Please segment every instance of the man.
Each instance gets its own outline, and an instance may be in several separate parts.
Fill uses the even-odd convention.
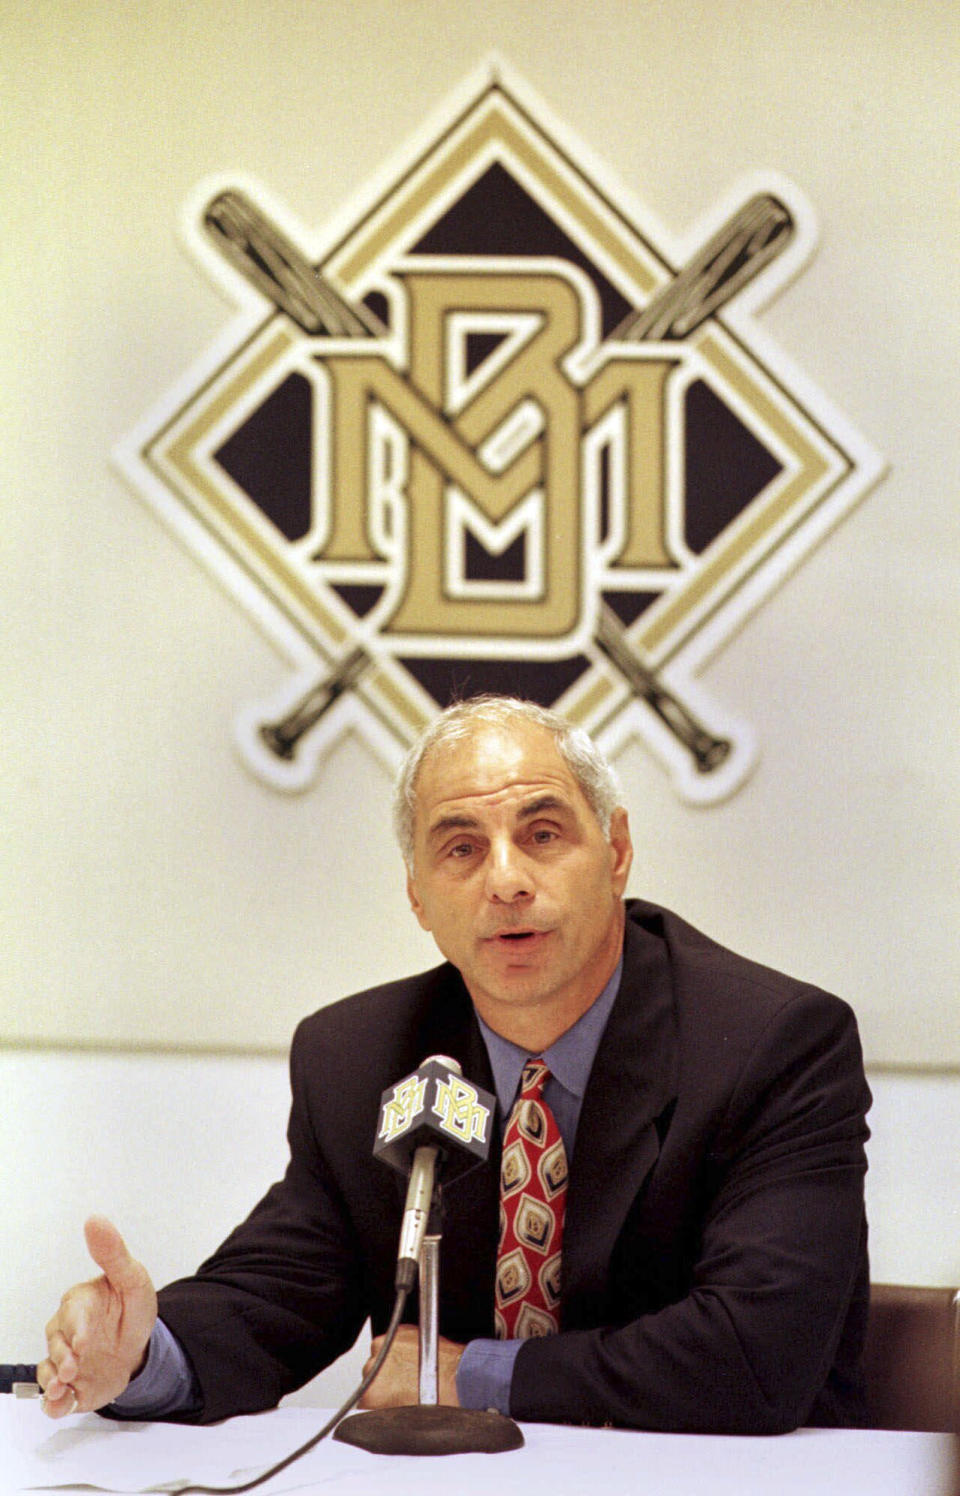
[[[868,1098],[853,1014],[840,1000],[731,954],[662,908],[622,898],[633,857],[627,819],[613,774],[585,736],[532,704],[484,697],[444,712],[411,753],[397,787],[396,818],[413,912],[447,959],[442,966],[326,1007],[299,1025],[292,1049],[288,1172],[197,1274],[158,1295],[109,1222],[88,1221],[88,1244],[104,1276],[69,1292],[48,1328],[48,1358],[38,1370],[51,1415],[106,1406],[116,1415],[207,1421],[270,1406],[349,1348],[370,1315],[376,1352],[391,1309],[403,1185],[371,1157],[381,1092],[437,1051],[459,1060],[465,1076],[496,1092],[511,1159],[515,1157],[516,1095],[546,1063],[546,1083],[534,1114],[560,1133],[560,1169],[548,1182],[562,1202],[544,1291],[560,1298],[528,1309],[529,1339],[508,1330],[526,1269],[497,1264],[500,1155],[446,1188],[441,1271],[440,1401],[505,1411],[518,1419],[616,1424],[651,1429],[759,1433],[858,1421],[868,1285],[863,1189]],[[365,1402],[368,1407],[417,1401],[416,1333],[405,1325]]]

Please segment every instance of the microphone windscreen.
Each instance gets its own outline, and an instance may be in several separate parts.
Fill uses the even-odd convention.
[[[485,1161],[489,1154],[496,1098],[464,1078],[456,1061],[443,1056],[430,1056],[412,1073],[382,1094],[377,1135],[373,1150],[374,1156],[402,1173],[408,1173],[417,1147],[430,1146],[440,1149],[443,1177],[447,1181]]]

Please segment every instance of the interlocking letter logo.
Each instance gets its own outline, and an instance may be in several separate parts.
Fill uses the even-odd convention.
[[[576,164],[586,154],[557,138],[538,101],[499,65],[456,102],[432,143],[417,142],[390,185],[371,191],[324,236],[312,236],[257,184],[235,178],[200,184],[185,216],[190,248],[243,307],[236,328],[129,438],[117,454],[124,469],[269,632],[295,671],[273,699],[244,708],[236,731],[247,764],[272,786],[305,789],[337,739],[356,730],[392,770],[423,726],[451,699],[489,690],[532,696],[586,729],[611,756],[638,738],[662,761],[683,799],[715,803],[738,789],[756,760],[752,732],[703,691],[709,660],[883,471],[879,457],[756,330],[753,315],[803,267],[815,244],[814,214],[794,185],[771,173],[738,185],[687,240],[674,240],[616,183],[592,179]]]
[[[466,1143],[473,1141],[485,1144],[490,1111],[480,1103],[476,1089],[466,1081],[451,1075],[447,1081],[438,1081],[436,1095],[432,1110],[441,1122],[441,1127],[453,1137]]]
[[[424,1110],[426,1088],[428,1083],[426,1079],[420,1080],[414,1075],[394,1086],[393,1095],[384,1105],[378,1137],[385,1142],[389,1142],[407,1131]]]
[[[393,612],[379,608],[381,638],[400,636],[408,649],[426,635],[476,648],[520,638],[531,653],[543,642],[576,644],[588,607],[584,594],[588,539],[598,531],[598,518],[583,501],[584,440],[613,409],[623,414],[618,451],[626,476],[627,506],[617,513],[617,546],[608,559],[617,568],[667,566],[664,464],[657,459],[666,418],[665,382],[680,360],[637,350],[627,359],[608,351],[590,379],[575,378],[576,354],[595,350],[597,314],[592,286],[568,267],[531,273],[450,261],[442,273],[400,265],[395,277],[403,289],[408,369],[397,373],[384,354],[358,349],[324,357],[321,365],[329,381],[329,492],[327,537],[314,553],[316,561],[350,567],[376,564],[388,546],[400,562]],[[489,369],[464,378],[445,330],[487,316],[519,331]],[[502,555],[510,545],[522,544],[525,561],[518,579],[469,579],[464,558],[471,538],[490,554]],[[391,422],[379,439],[405,443],[401,460],[392,464],[370,427],[370,411],[383,411]]]

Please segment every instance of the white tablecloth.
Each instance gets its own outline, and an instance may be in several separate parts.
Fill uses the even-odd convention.
[[[373,1496],[401,1491],[430,1496],[529,1496],[532,1491],[556,1496],[808,1496],[960,1496],[954,1439],[945,1435],[864,1431],[808,1430],[773,1438],[672,1435],[524,1424],[525,1447],[508,1453],[423,1457],[374,1455],[329,1439],[259,1490],[267,1496],[294,1490],[332,1496]],[[43,1416],[38,1403],[0,1398],[0,1491],[6,1496],[30,1490],[78,1487],[143,1492],[190,1480],[211,1484],[239,1483],[279,1459],[321,1427],[327,1416],[319,1410],[295,1408],[231,1420],[211,1428],[112,1423],[89,1414],[54,1423]]]

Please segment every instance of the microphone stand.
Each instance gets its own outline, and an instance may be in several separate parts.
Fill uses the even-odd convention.
[[[419,1313],[419,1402],[415,1405],[359,1412],[340,1421],[332,1437],[374,1453],[428,1455],[473,1452],[501,1452],[522,1447],[525,1439],[515,1421],[494,1411],[471,1410],[439,1404],[438,1350],[439,1300],[439,1235],[438,1186],[433,1195],[429,1231],[425,1234],[419,1257],[420,1308]]]
[[[439,1259],[440,1235],[428,1233],[424,1239],[419,1262],[420,1301],[419,1324],[419,1401],[421,1406],[436,1406],[439,1402],[438,1350],[439,1332],[438,1328],[439,1300]]]

